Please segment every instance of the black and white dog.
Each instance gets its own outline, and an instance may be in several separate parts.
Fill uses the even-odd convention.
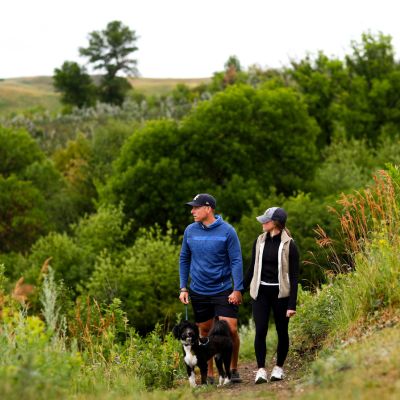
[[[184,354],[184,359],[187,369],[189,382],[192,387],[196,386],[194,369],[196,365],[199,367],[201,375],[201,384],[207,384],[207,378],[208,360],[214,357],[219,374],[219,385],[225,385],[231,382],[230,362],[231,363],[233,345],[229,327],[226,321],[220,320],[216,320],[212,328],[209,333],[209,337],[199,337],[199,329],[195,323],[188,321],[183,321],[173,328],[173,335],[180,340],[183,346]]]

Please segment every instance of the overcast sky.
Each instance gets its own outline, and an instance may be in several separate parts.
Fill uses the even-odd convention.
[[[85,60],[79,57],[78,48],[88,45],[88,32],[105,29],[108,22],[118,19],[137,32],[139,50],[135,53],[141,77],[178,78],[208,77],[222,69],[230,55],[236,55],[245,68],[254,63],[264,67],[278,67],[289,64],[290,58],[301,59],[308,52],[314,54],[321,49],[329,56],[341,57],[349,52],[351,40],[360,41],[362,32],[381,32],[392,36],[397,58],[399,60],[400,38],[400,0],[330,0],[89,0],[2,0],[0,7],[0,78],[52,75],[54,70],[67,60],[84,64]]]

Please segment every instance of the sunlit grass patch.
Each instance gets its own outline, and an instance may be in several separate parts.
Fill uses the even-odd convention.
[[[313,364],[311,374],[307,384],[302,388],[306,392],[299,398],[304,399],[377,399],[396,399],[400,390],[400,326],[397,322],[395,327],[387,327],[379,331],[364,337],[357,341],[344,342],[342,347],[325,356],[321,355],[318,361]]]

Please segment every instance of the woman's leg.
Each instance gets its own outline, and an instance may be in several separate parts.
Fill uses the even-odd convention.
[[[257,300],[254,300],[252,305],[254,324],[255,322],[255,337],[254,344],[255,352],[258,368],[265,368],[266,350],[266,340],[268,329],[268,324],[270,312],[271,308],[270,301],[268,301],[267,294],[264,287],[260,286],[258,295]]]
[[[289,345],[289,338],[288,329],[289,319],[286,315],[287,308],[288,302],[288,298],[284,298],[280,299],[276,298],[272,305],[276,329],[278,337],[277,356],[277,366],[282,367],[286,359],[288,353]]]

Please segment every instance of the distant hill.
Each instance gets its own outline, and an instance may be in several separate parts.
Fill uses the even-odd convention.
[[[0,115],[10,114],[10,113],[39,107],[54,111],[60,110],[61,105],[59,99],[59,94],[55,92],[52,83],[52,77],[46,76],[39,76],[35,77],[25,77],[0,80]],[[140,78],[128,78],[134,89],[147,95],[164,94],[169,92],[178,84],[185,84],[190,87],[194,87],[202,83],[206,83],[210,82],[210,78],[176,79]]]
[[[191,88],[199,85],[202,83],[210,83],[211,78],[174,79],[172,78],[165,79],[157,78],[129,78],[129,80],[135,90],[136,90],[147,95],[162,94],[168,93],[170,91],[178,84],[184,84]]]
[[[15,111],[20,111],[38,107],[42,107],[54,111],[60,108],[59,96],[53,89],[51,77],[43,77],[31,77],[0,80],[0,115],[8,114]]]

